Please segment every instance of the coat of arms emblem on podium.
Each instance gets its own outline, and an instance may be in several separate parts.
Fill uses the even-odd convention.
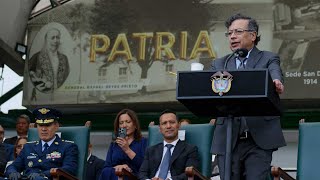
[[[212,85],[212,89],[214,93],[218,93],[221,97],[224,93],[226,93],[230,90],[231,86],[232,77],[234,77],[231,74],[225,71],[223,72],[219,71],[217,72],[211,76]]]

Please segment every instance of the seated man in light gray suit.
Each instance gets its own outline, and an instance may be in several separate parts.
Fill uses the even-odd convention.
[[[265,180],[270,172],[270,166],[272,158],[272,153],[278,148],[286,145],[283,135],[280,123],[280,117],[274,116],[272,117],[235,117],[233,120],[232,154],[232,180],[242,179],[251,180]],[[258,35],[259,26],[253,18],[239,14],[235,14],[228,19],[225,24],[227,28],[226,37],[228,38],[230,48],[234,53],[237,49],[244,48],[248,51],[248,55],[242,58],[234,55],[230,57],[229,61],[226,61],[230,55],[214,60],[212,66],[212,70],[220,70],[226,68],[227,70],[264,68],[269,70],[270,74],[275,86],[276,91],[280,94],[284,91],[282,72],[280,66],[280,60],[278,55],[268,51],[260,51],[256,46],[261,38]],[[219,164],[220,176],[222,179],[224,176],[224,168],[226,140],[227,118],[219,117],[216,122],[216,126],[211,150],[213,154],[217,154]]]
[[[178,119],[175,112],[168,110],[166,110],[160,114],[159,123],[160,131],[164,138],[164,142],[147,148],[142,165],[141,165],[138,177],[141,180],[151,179],[152,180],[180,180],[187,179],[187,177],[184,173],[186,167],[192,166],[198,168],[199,168],[199,161],[197,147],[193,145],[187,144],[186,142],[178,140],[178,133],[179,127]]]

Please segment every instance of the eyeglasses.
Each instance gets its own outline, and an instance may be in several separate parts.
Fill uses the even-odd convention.
[[[240,35],[244,33],[245,31],[250,32],[254,32],[254,30],[246,29],[233,29],[235,30],[230,30],[226,32],[225,31],[225,36],[228,37],[232,35],[234,33],[236,35]]]
[[[25,145],[20,144],[19,145],[18,144],[16,148],[19,149],[23,149],[23,146]]]

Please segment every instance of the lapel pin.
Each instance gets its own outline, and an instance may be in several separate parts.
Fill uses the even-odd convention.
[[[31,161],[29,161],[28,166],[28,167],[32,167],[33,166],[33,162]]]

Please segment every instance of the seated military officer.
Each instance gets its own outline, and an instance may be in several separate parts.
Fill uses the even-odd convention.
[[[77,158],[78,160],[78,149],[77,145],[72,142],[61,139],[56,133],[59,127],[59,123],[58,121],[61,116],[60,112],[54,109],[48,108],[38,108],[33,111],[33,113],[36,121],[38,133],[40,139],[39,141],[29,142],[25,144],[23,149],[19,155],[16,159],[7,169],[5,174],[10,180],[27,179],[33,180],[52,179],[49,171],[53,168],[59,168],[64,170],[68,172],[73,175],[75,175],[77,171],[78,166]],[[23,172],[23,175],[20,173]]]

